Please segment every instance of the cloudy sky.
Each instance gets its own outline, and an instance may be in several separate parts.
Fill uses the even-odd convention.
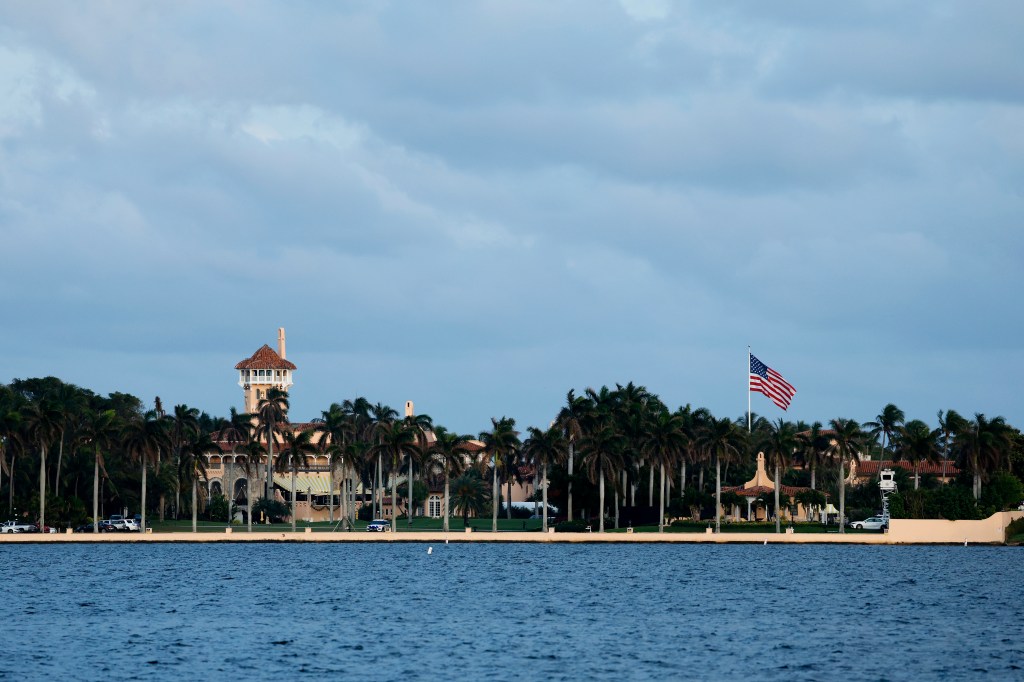
[[[399,407],[408,399],[449,428],[477,433],[495,416],[514,416],[521,425],[547,425],[570,389],[637,381],[673,407],[688,403],[731,417],[746,412],[747,347],[798,387],[790,419],[873,418],[888,401],[933,424],[940,408],[999,415],[1023,423],[1024,292],[1024,5],[1018,2],[703,2],[567,0],[453,2],[14,2],[0,9],[0,381],[51,374],[102,393],[118,390],[223,414],[242,403],[234,365],[287,328],[289,358],[299,366],[292,394],[293,419],[310,419],[333,402],[361,395]],[[755,394],[754,410],[773,418],[785,414]]]

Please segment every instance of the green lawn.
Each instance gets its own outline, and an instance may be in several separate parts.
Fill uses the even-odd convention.
[[[414,518],[410,527],[406,519],[399,519],[397,532],[439,531],[443,529],[442,519],[422,518]],[[498,531],[539,531],[542,524],[541,519],[511,520],[498,518]],[[168,520],[163,522],[147,520],[147,524],[152,528],[154,533],[171,532],[192,532],[192,520]],[[299,521],[296,525],[296,531],[305,532],[305,528],[312,528],[314,532],[343,531],[339,523],[321,522],[308,523]],[[213,522],[200,520],[197,524],[197,531],[223,533],[227,526],[226,522]],[[276,524],[253,524],[253,531],[290,531],[290,522]],[[469,525],[476,531],[491,531],[491,518],[470,519]],[[461,518],[451,518],[449,524],[451,532],[463,532],[464,526]],[[355,531],[365,531],[367,521],[355,521]],[[234,532],[246,532],[247,526],[243,524],[233,526]]]

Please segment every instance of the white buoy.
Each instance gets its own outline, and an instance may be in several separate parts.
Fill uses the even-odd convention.
[[[968,541],[965,539],[964,545],[965,547],[968,546]]]
[[[768,544],[766,539],[763,543],[765,545],[767,545]]]
[[[432,547],[428,547],[427,555],[428,553],[428,555],[432,554]]]
[[[449,541],[446,537],[445,542],[446,545],[450,544],[449,543]]]

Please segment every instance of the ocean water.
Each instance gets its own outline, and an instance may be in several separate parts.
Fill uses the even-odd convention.
[[[643,545],[433,544],[352,544],[0,545],[0,626],[5,634],[0,654],[0,677],[7,679],[177,679],[277,679],[576,680],[687,679],[710,680],[1024,680],[1022,552],[1014,548],[737,545]]]

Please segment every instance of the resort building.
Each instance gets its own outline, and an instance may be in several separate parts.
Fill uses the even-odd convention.
[[[303,457],[304,463],[297,468],[293,486],[291,470],[272,469],[272,488],[276,499],[290,506],[294,497],[297,520],[312,521],[338,520],[346,516],[354,516],[359,507],[371,504],[374,491],[356,477],[354,481],[343,472],[344,462],[334,453],[320,424],[313,422],[286,422],[277,428],[287,435],[309,430],[314,450]],[[207,491],[209,495],[225,495],[237,509],[236,518],[242,520],[250,491],[258,499],[266,488],[266,455],[259,456],[259,462],[249,461],[244,442],[225,431],[213,435],[220,449],[207,454]],[[285,329],[279,328],[276,350],[265,344],[235,366],[242,391],[245,414],[254,415],[270,389],[275,388],[288,392],[292,387],[297,366],[286,358]],[[426,466],[417,478],[427,486],[428,494],[422,504],[412,511],[415,516],[442,517],[444,508],[443,476]],[[390,479],[386,476],[377,489],[378,513],[382,518],[391,519]],[[512,485],[512,503],[522,503],[534,495],[533,481]],[[467,461],[478,462],[477,454],[485,448],[482,442],[472,439],[468,444]],[[408,471],[405,465],[396,477],[396,485],[400,490],[406,487]],[[427,448],[436,438],[429,429],[423,435],[422,447]],[[414,402],[405,401],[405,418],[415,417]],[[284,438],[278,437],[274,444],[275,459],[284,447]],[[258,432],[255,437],[265,451],[268,445],[265,432]],[[400,515],[408,514],[404,499],[400,494],[398,509]],[[484,471],[483,478],[489,482],[490,475]]]
[[[746,500],[747,507],[745,518],[739,505],[733,505],[731,509],[723,509],[723,516],[730,517],[734,520],[759,521],[769,520],[765,499],[774,500],[775,483],[768,477],[765,467],[765,457],[763,452],[758,452],[754,477],[741,486],[722,488],[723,493],[731,492]],[[781,485],[779,493],[789,498],[790,505],[780,504],[783,519],[811,521],[819,510],[812,507],[806,509],[802,503],[796,499],[799,494],[811,490],[807,487]]]

